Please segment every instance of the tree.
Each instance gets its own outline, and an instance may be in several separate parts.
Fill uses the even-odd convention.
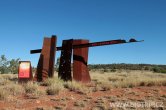
[[[57,58],[56,66],[56,70],[58,73],[60,61],[60,57]]]
[[[10,72],[13,74],[17,74],[18,72],[19,61],[20,59],[18,57],[17,59],[13,59],[9,61],[9,67],[8,67]]]
[[[0,72],[1,74],[8,73],[8,68],[9,62],[5,56],[6,55],[1,55],[0,60]]]

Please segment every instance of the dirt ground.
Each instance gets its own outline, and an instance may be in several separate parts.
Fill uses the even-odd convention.
[[[130,71],[124,71],[122,72],[111,73],[91,72],[92,83],[86,84],[86,87],[80,86],[74,84],[73,87],[79,87],[77,88],[83,92],[81,93],[76,91],[72,91],[68,88],[63,87],[63,90],[59,89],[56,85],[54,89],[59,90],[58,94],[50,95],[46,94],[42,95],[38,95],[28,94],[25,92],[17,93],[21,92],[17,89],[25,89],[24,85],[20,85],[16,83],[18,79],[17,80],[17,76],[11,75],[0,75],[0,98],[4,98],[3,95],[8,92],[11,93],[5,97],[8,97],[0,101],[0,110],[166,110],[166,74],[154,73],[150,72]],[[35,87],[41,91],[46,91],[50,86],[43,86],[41,85],[35,86],[35,84],[31,87]],[[60,80],[56,78],[48,81],[47,83],[55,84]],[[84,90],[92,90],[89,92],[84,92],[83,88],[87,88]],[[98,85],[100,89],[97,90]],[[106,89],[101,89],[101,88],[105,88]]]
[[[60,92],[59,95],[47,95],[40,97],[33,97],[25,95],[23,95],[12,97],[5,101],[0,101],[0,109],[3,110],[126,110],[133,110],[137,108],[139,110],[165,110],[166,108],[166,87],[158,87],[152,86],[154,87],[145,87],[125,88],[118,88],[112,89],[108,91],[99,91],[91,93],[85,95],[85,94],[76,93],[68,90],[67,89]],[[127,103],[151,103],[152,105],[148,107],[144,106],[139,107],[135,106],[130,106],[126,105],[126,107],[111,107],[111,103],[118,103],[116,102],[120,102],[124,104]],[[156,103],[157,104],[152,104],[152,103]]]

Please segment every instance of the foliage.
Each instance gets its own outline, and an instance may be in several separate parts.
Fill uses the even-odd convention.
[[[60,61],[60,57],[59,58],[58,56],[57,61],[55,66],[56,68],[57,73],[59,70]]]
[[[93,71],[96,70],[100,70],[106,72],[116,72],[116,70],[140,70],[151,71],[159,73],[166,73],[166,65],[160,65],[144,64],[129,64],[121,63],[119,64],[95,64],[91,65],[93,64],[88,65],[89,69],[89,70]]]
[[[131,70],[131,72],[123,71],[120,73],[117,72],[113,73],[105,73],[103,76],[102,72],[96,71],[95,72],[91,72],[91,77],[92,81],[96,86],[95,90],[93,91],[101,90],[106,91],[111,89],[112,88],[129,88],[143,86],[165,86],[166,84],[166,79],[165,81],[166,75],[166,74],[157,73],[157,74],[153,72],[147,71],[142,72],[140,71],[135,70]],[[132,80],[133,79],[135,80]]]
[[[153,72],[160,73],[166,73],[166,69],[162,68],[158,66],[154,66],[156,67],[153,67],[152,71],[153,69]]]
[[[10,72],[14,74],[17,74],[19,64],[19,60],[21,59],[17,58],[19,59],[13,59],[10,61],[9,62],[9,67],[8,67]]]
[[[64,88],[66,88],[70,90],[71,91],[76,92],[82,94],[86,94],[90,91],[86,88],[86,86],[79,82],[73,81],[71,82],[69,81],[64,83]]]
[[[8,95],[8,92],[5,91],[4,88],[1,87],[0,90],[0,100],[4,100],[7,99]]]
[[[5,56],[6,55],[1,55],[0,60],[0,73],[2,74],[7,73],[11,73],[16,74],[18,70],[19,61],[20,59],[19,58],[15,59],[8,60]]]
[[[0,60],[0,72],[1,74],[8,73],[8,67],[9,61],[7,61],[7,57],[6,59],[5,55],[1,55]]]
[[[52,85],[48,87],[46,91],[48,95],[54,95],[59,94],[59,92],[63,89],[63,85],[57,84],[52,84]]]
[[[12,83],[8,84],[8,85],[4,87],[4,90],[8,91],[11,95],[18,95],[24,93],[24,90],[22,86],[18,84]]]
[[[35,83],[31,82],[29,82],[25,85],[24,86],[25,92],[28,93],[32,94],[38,91],[39,86]]]

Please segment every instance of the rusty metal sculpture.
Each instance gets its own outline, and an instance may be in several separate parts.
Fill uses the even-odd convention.
[[[62,48],[60,60],[59,70],[58,77],[64,80],[65,81],[72,80],[71,69],[71,63],[72,49],[73,39],[69,40],[63,40]]]
[[[53,77],[54,71],[54,65],[55,57],[56,45],[56,41],[57,37],[56,36],[52,36],[52,38],[44,38],[43,48],[42,49],[39,60],[36,73],[34,79],[36,81],[43,81],[49,77]]]
[[[42,81],[46,78],[51,77],[53,76],[53,72],[55,55],[55,51],[57,51],[61,50],[61,54],[59,70],[58,76],[65,81],[72,80],[71,67],[71,63],[72,51],[73,49],[73,61],[74,59],[73,66],[73,79],[77,81],[85,82],[89,82],[91,81],[89,73],[87,64],[88,62],[88,48],[91,47],[108,45],[119,44],[129,43],[138,42],[142,42],[143,40],[142,41],[138,41],[134,39],[130,39],[127,43],[126,40],[117,39],[119,40],[112,40],[99,42],[89,43],[89,41],[88,40],[80,39],[75,39],[63,40],[62,47],[55,47],[56,45],[56,37],[52,37],[51,40],[49,38],[45,38],[44,41],[43,47],[42,49],[32,50],[29,52],[32,54],[37,53],[41,53],[38,65],[35,79],[38,81]]]
[[[89,73],[88,67],[87,63],[88,65],[88,52],[89,48],[87,47],[83,48],[79,48],[73,49],[73,79],[77,81],[86,82],[84,83],[88,82],[92,81],[91,80]],[[73,45],[77,45],[90,43],[89,42],[89,40],[85,40],[79,39],[78,40],[74,40]]]

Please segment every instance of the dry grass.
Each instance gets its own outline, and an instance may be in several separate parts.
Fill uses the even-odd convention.
[[[0,78],[11,80],[15,78],[17,78],[18,75],[16,74],[2,74],[1,73]]]
[[[71,91],[72,91],[83,94],[87,94],[89,91],[87,87],[83,84],[79,82],[73,81],[72,82],[68,81],[70,82],[65,82],[64,85],[64,87],[70,90]]]
[[[56,82],[55,84],[51,84],[47,89],[46,91],[48,95],[55,95],[59,94],[60,91],[64,89],[62,88],[64,88],[62,84],[58,83],[58,85]]]
[[[11,80],[0,78],[0,86],[3,86],[8,85],[12,83],[14,82],[9,81]]]
[[[18,84],[13,83],[9,84],[9,85],[4,87],[4,90],[8,91],[10,94],[11,95],[17,95],[25,93],[25,92],[24,88],[20,85]]]
[[[24,87],[25,92],[28,97],[34,99],[36,99],[43,95],[44,95],[47,93],[43,90],[39,88],[41,87],[36,83],[32,82],[28,82],[28,83],[23,85]]]
[[[8,95],[9,95],[8,91],[4,90],[5,89],[1,87],[0,90],[0,100],[4,100],[7,99]]]
[[[130,98],[133,96],[140,97],[141,97],[142,93],[147,95],[144,97],[146,98],[150,94],[150,98],[163,100],[164,101],[166,97],[166,95],[162,93],[163,89],[162,91],[158,90],[156,93],[155,88],[155,87],[147,93],[143,91],[143,92],[139,94],[135,88],[131,89],[132,87],[147,86],[166,86],[166,74],[154,73],[146,71],[126,71],[122,70],[119,72],[120,71],[114,72],[101,72],[91,71],[90,74],[92,79],[92,83],[88,84],[83,84],[79,82],[74,81],[70,82],[65,82],[61,80],[59,80],[56,75],[56,77],[47,79],[45,82],[39,83],[29,82],[26,84],[18,84],[15,79],[17,79],[16,75],[0,75],[0,101],[6,103],[10,102],[13,104],[17,103],[18,107],[23,106],[23,100],[25,99],[24,103],[25,107],[27,103],[32,103],[34,104],[36,109],[40,110],[41,109],[66,109],[69,105],[77,110],[80,109],[86,109],[86,107],[90,106],[92,110],[105,110],[109,109],[109,102],[124,101],[129,100],[137,100],[137,98],[135,99]],[[51,107],[52,106],[48,107],[49,103],[53,104],[54,102],[55,106]],[[117,90],[117,94],[115,93],[113,89]],[[124,89],[114,89],[116,88],[126,88]],[[47,96],[49,95],[59,95],[57,96]],[[39,104],[39,107],[35,105],[35,104]],[[152,97],[153,94],[157,96]],[[125,92],[123,93],[121,95],[121,92]],[[134,90],[136,91],[131,91]],[[73,92],[68,92],[71,91]],[[107,92],[102,92],[105,91]]]
[[[1,75],[0,76],[0,100],[4,100],[9,99],[7,98],[11,95],[12,96],[18,95],[24,93],[24,90],[22,86],[16,83],[15,79],[17,79],[17,75],[9,74],[3,74]]]
[[[46,93],[49,95],[58,95],[60,91],[64,89],[63,83],[64,85],[64,83],[65,82],[59,79],[57,78],[59,77],[52,77],[54,78],[49,78],[42,83],[40,84],[43,86],[47,86]]]
[[[49,78],[45,80],[45,81],[41,83],[41,85],[46,86],[51,86],[51,85],[56,83],[61,84],[65,83],[63,82],[65,81],[61,80],[57,77],[52,77],[54,78]]]
[[[24,85],[24,88],[26,93],[30,93],[31,94],[36,92],[36,90],[37,92],[39,87],[36,83],[30,82],[28,82],[28,83]]]
[[[45,89],[41,89],[40,83],[29,82],[26,84],[21,85],[16,83],[17,75],[7,74],[0,75],[0,99],[3,100],[7,98],[9,94],[14,96],[24,94],[24,93],[29,94],[36,96],[37,96],[45,95],[46,93],[49,95],[54,95],[59,94],[59,92],[65,88],[77,93],[86,94],[91,92],[91,91],[95,92],[96,91],[108,91],[114,88],[129,88],[141,86],[166,86],[166,74],[156,73],[145,71],[127,71],[107,72],[93,72],[95,71],[91,72],[90,73],[92,80],[92,82],[96,85],[93,87],[89,87],[79,82],[71,81],[73,82],[65,82],[57,78],[57,75],[56,77],[47,79],[45,82],[41,83],[41,85],[46,86]]]
[[[91,74],[92,80],[95,84],[100,86],[105,85],[109,88],[114,87],[119,88],[135,87],[140,86],[166,86],[166,74],[156,73],[154,73],[146,71],[141,71],[143,72],[137,71],[124,71],[120,72],[105,73],[104,74],[101,72],[91,72]],[[110,84],[110,87],[109,86]]]

